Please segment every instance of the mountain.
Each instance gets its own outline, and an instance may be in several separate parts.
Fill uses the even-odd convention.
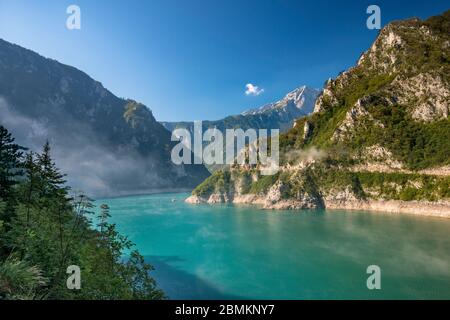
[[[321,91],[304,86],[302,86],[289,93],[282,99],[274,103],[268,104],[256,109],[246,111],[239,115],[234,115],[215,121],[203,121],[203,129],[213,128],[217,128],[221,130],[239,128],[246,130],[250,128],[259,129],[279,129],[284,132],[291,128],[295,119],[309,114],[313,111],[315,100]],[[185,128],[193,132],[193,122],[161,122],[164,127],[170,131],[179,128]]]
[[[274,176],[261,176],[257,166],[243,168],[235,166],[228,171],[217,172],[197,187],[187,202],[211,202],[260,203],[263,207],[278,209],[321,208],[364,209],[413,213],[450,217],[450,121],[448,117],[450,105],[450,10],[439,16],[432,17],[424,21],[416,18],[390,23],[381,30],[375,42],[360,58],[356,65],[333,79],[328,80],[322,93],[316,102],[313,115],[296,120],[294,127],[280,137],[280,171]]]
[[[315,101],[321,91],[304,86],[302,86],[289,93],[282,99],[274,103],[268,104],[256,109],[246,111],[239,115],[229,116],[223,119],[214,121],[202,121],[202,128],[203,132],[211,128],[217,128],[223,133],[228,129],[236,129],[240,128],[244,130],[251,129],[280,129],[280,132],[284,132],[290,129],[293,125],[295,120],[309,114],[313,111]],[[164,127],[170,131],[179,128],[187,129],[193,136],[194,128],[194,122],[161,122]],[[206,165],[211,172],[224,168],[224,165]],[[203,146],[207,146],[207,142],[203,142]],[[236,154],[239,150],[235,150]]]
[[[315,102],[317,98],[321,91],[319,90],[310,88],[306,86],[302,86],[294,90],[287,94],[284,98],[279,101],[265,105],[259,108],[249,110],[242,113],[245,116],[262,114],[266,113],[270,113],[285,114],[287,118],[296,119],[302,116],[308,115],[313,112]]]
[[[0,123],[9,129],[16,136],[19,143],[34,150],[40,148],[46,139],[50,140],[58,167],[68,173],[69,184],[96,196],[107,196],[190,188],[210,175],[202,165],[174,165],[170,158],[170,151],[175,143],[171,141],[171,133],[156,121],[150,109],[138,102],[117,97],[106,89],[101,84],[77,69],[43,57],[31,51],[0,39]]]

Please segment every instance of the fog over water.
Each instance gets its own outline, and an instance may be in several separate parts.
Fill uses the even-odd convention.
[[[67,176],[68,184],[74,188],[82,191],[93,197],[113,196],[153,192],[158,192],[157,186],[165,182],[151,170],[152,164],[150,159],[144,158],[131,149],[120,152],[113,152],[96,139],[96,135],[88,126],[71,119],[64,119],[67,126],[65,132],[45,122],[45,117],[35,119],[18,113],[0,97],[0,124],[6,127],[15,138],[17,143],[39,153],[46,140],[50,142],[52,150],[52,155],[57,165]]]

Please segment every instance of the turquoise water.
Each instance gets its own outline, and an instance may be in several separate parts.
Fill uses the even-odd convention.
[[[108,199],[97,202],[110,204],[113,223],[117,223],[118,229],[129,236],[143,255],[156,269],[152,273],[161,288],[173,299],[384,299],[450,299],[450,219],[445,219],[363,212],[335,211],[267,211],[248,206],[216,205],[190,205],[183,202],[188,194],[162,194]],[[381,269],[381,290],[368,290],[366,268],[370,265],[378,265]]]

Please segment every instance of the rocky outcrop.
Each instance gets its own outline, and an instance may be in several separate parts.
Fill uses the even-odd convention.
[[[413,119],[427,122],[449,118],[448,117],[450,106],[450,83],[446,82],[439,74],[425,73],[421,73],[413,77],[405,79],[397,79],[393,81],[391,88],[396,90],[394,91],[399,103],[413,106],[410,112]]]
[[[398,57],[398,52],[404,50],[404,42],[395,24],[391,24],[382,29],[379,36],[368,51],[361,56],[358,62],[358,66],[368,64],[370,68],[376,68],[382,72],[391,73],[396,71],[396,64]]]
[[[450,176],[450,166],[443,166],[441,167],[435,167],[424,169],[419,171],[420,174],[434,175],[439,176]]]
[[[328,210],[353,210],[383,212],[393,214],[407,214],[445,218],[450,218],[450,201],[438,201],[434,202],[426,201],[375,200],[363,200],[356,198],[350,189],[347,188],[343,190],[333,190],[323,197],[323,204],[319,203],[313,198],[308,196],[300,199],[283,199],[278,196],[278,191],[274,190],[268,196],[251,194],[243,195],[239,195],[230,198],[215,194],[207,198],[192,195],[185,200],[188,203],[193,204],[210,203],[208,204],[225,203],[256,205],[263,209],[274,210],[294,210],[311,209],[324,208]]]
[[[355,105],[347,112],[344,120],[335,131],[332,138],[334,140],[340,140],[344,139],[347,135],[357,124],[363,117],[371,117],[368,111],[364,108],[362,100],[359,98]]]
[[[207,199],[204,198],[196,195],[192,195],[185,199],[185,201],[186,203],[195,204],[207,203]]]
[[[316,102],[313,115],[297,120],[295,127],[280,138],[280,172],[276,177],[253,182],[239,193],[231,192],[228,201],[235,203],[256,203],[265,208],[278,209],[295,209],[314,208],[370,210],[449,217],[450,203],[450,194],[448,190],[450,125],[448,121],[450,84],[450,35],[447,30],[450,22],[450,10],[441,16],[433,17],[427,20],[412,19],[390,23],[382,30],[374,43],[361,57],[356,66],[327,81],[324,90]],[[223,192],[238,190],[232,182]],[[212,186],[204,187],[200,190],[214,190]]]
[[[302,209],[307,209],[318,208],[322,207],[321,201],[308,193],[309,192],[297,192],[296,196],[287,198],[284,196],[288,188],[283,182],[279,181],[270,188],[265,197],[264,208],[267,209],[283,209],[287,210]]]
[[[291,210],[308,209],[321,208],[323,207],[322,203],[312,196],[307,193],[302,193],[297,196],[299,197],[291,198],[283,198],[283,184],[279,182],[272,186],[266,195],[262,193],[258,194],[241,194],[237,193],[231,195],[219,193],[213,193],[207,196],[192,195],[185,200],[186,203],[195,204],[210,204],[225,203],[244,204],[257,205],[263,209],[282,210]]]
[[[325,104],[328,104],[332,106],[337,104],[339,102],[338,101],[331,88],[331,87],[334,82],[330,78],[327,82],[326,86],[323,91],[321,95],[317,98],[314,108],[314,113],[316,113],[321,112],[325,110]]]
[[[305,140],[310,137],[310,136],[312,132],[312,130],[311,125],[309,121],[305,121],[304,127],[303,130],[303,140]]]
[[[437,202],[415,201],[385,200],[360,200],[348,199],[344,201],[340,200],[326,199],[325,204],[326,208],[330,210],[348,210],[373,211],[394,214],[408,214],[444,218],[450,218],[450,202]]]

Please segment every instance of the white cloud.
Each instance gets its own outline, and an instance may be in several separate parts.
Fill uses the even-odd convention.
[[[249,96],[257,96],[264,92],[264,89],[261,88],[261,89],[257,86],[250,83],[246,84],[246,89],[245,94]]]

